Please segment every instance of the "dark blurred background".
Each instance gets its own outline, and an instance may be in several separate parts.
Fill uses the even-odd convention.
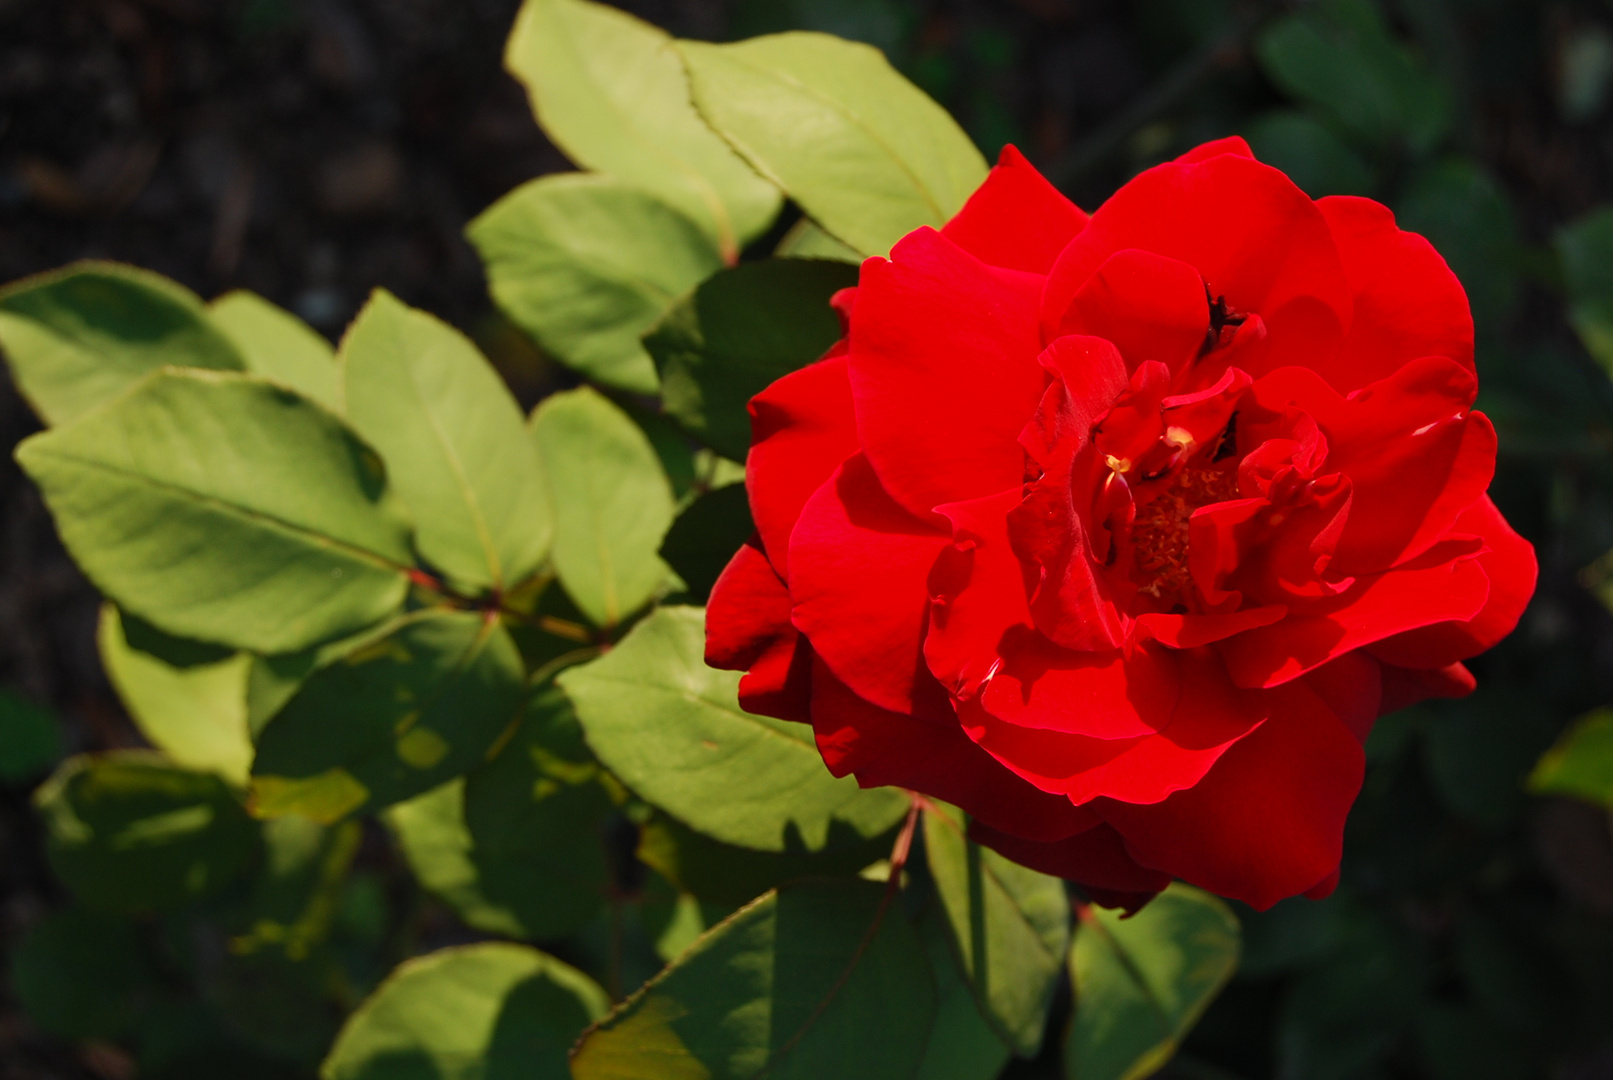
[[[1402,713],[1379,724],[1338,896],[1245,916],[1247,960],[1166,1075],[1204,1080],[1613,1078],[1613,840],[1605,807],[1524,795],[1523,776],[1568,720],[1613,698],[1613,618],[1585,587],[1584,568],[1613,545],[1613,388],[1568,328],[1553,240],[1559,228],[1613,199],[1613,3],[1515,0],[1339,0],[1318,16],[1323,53],[1271,32],[1276,20],[1314,6],[1195,0],[646,0],[619,5],[684,36],[719,40],[800,26],[871,41],[956,115],[989,156],[1012,141],[1089,210],[1129,176],[1204,139],[1240,132],[1311,192],[1377,196],[1444,252],[1474,299],[1484,405],[1503,435],[1495,497],[1541,554],[1541,591],[1514,637],[1475,665],[1483,689],[1470,701]],[[517,0],[0,0],[0,283],[88,256],[139,263],[211,296],[239,286],[257,291],[335,337],[377,284],[465,329],[483,345],[528,403],[567,379],[492,309],[464,223],[520,181],[571,166],[543,137],[499,58]],[[140,743],[100,670],[93,638],[98,599],[61,551],[42,504],[7,456],[0,464],[0,667],[1,709],[46,708],[61,718],[61,754]],[[362,970],[385,971],[400,952],[459,933],[416,889],[373,824],[339,915]],[[43,862],[27,793],[39,775],[0,751],[0,952],[62,899]],[[136,1076],[140,1040],[71,1042],[40,1032],[0,983],[0,1078]],[[243,1021],[251,1054],[211,1075],[306,1075]],[[26,405],[0,380],[0,444],[8,448],[37,427]],[[1054,1076],[1051,1054],[1010,1068],[1013,1077]],[[247,994],[236,1009],[273,1008]]]

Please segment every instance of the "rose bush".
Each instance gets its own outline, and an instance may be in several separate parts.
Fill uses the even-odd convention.
[[[831,771],[952,801],[972,815],[975,839],[1022,863],[1077,881],[1100,903],[1136,908],[1176,876],[1262,909],[1291,894],[1326,895],[1337,881],[1345,818],[1362,782],[1363,743],[1378,716],[1424,698],[1463,696],[1475,685],[1463,662],[1509,633],[1534,589],[1535,556],[1486,497],[1496,458],[1495,430],[1475,409],[1472,320],[1464,290],[1437,252],[1373,200],[1309,197],[1235,138],[1208,144],[1138,176],[1089,216],[1057,192],[1012,148],[948,225],[912,232],[835,299],[847,335],[822,361],[780,379],[751,401],[753,436],[746,481],[757,532],[724,571],[708,607],[707,662],[746,672],[740,698],[746,709],[810,724]]]

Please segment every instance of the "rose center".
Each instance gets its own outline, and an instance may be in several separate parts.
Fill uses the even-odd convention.
[[[1193,512],[1203,506],[1237,498],[1236,460],[1229,459],[1217,461],[1205,460],[1195,461],[1179,471],[1168,486],[1137,506],[1131,530],[1132,565],[1131,575],[1139,590],[1138,598],[1148,609],[1170,612],[1188,612],[1198,607],[1188,564],[1189,520]]]

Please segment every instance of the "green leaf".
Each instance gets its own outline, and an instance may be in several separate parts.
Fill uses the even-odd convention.
[[[525,0],[511,33],[505,56],[506,67],[526,86],[535,115],[550,139],[581,167],[610,175],[657,196],[697,223],[729,262],[736,261],[740,247],[764,231],[780,209],[780,192],[752,171],[701,119],[690,103],[687,80],[671,38],[662,31],[615,8],[582,0]]]
[[[430,609],[403,616],[382,634],[313,674],[259,736],[252,783],[254,812],[268,818],[294,813],[328,823],[361,809],[374,810],[434,788],[476,764],[518,715],[524,694],[524,676],[519,654],[504,627],[478,613]]]
[[[216,775],[176,768],[149,751],[122,751],[71,758],[35,794],[35,802],[47,828],[47,849],[53,869],[85,906],[110,912],[129,913],[172,909],[214,892],[242,873],[258,850],[258,830],[228,786]]]
[[[1434,164],[1411,177],[1394,208],[1400,228],[1424,235],[1445,258],[1467,292],[1481,342],[1507,319],[1518,301],[1521,286],[1518,279],[1519,245],[1516,222],[1507,196],[1498,183],[1480,164],[1462,158]]]
[[[829,1077],[903,1077],[915,1074],[937,1013],[924,945],[883,884],[855,881],[807,883],[769,893],[706,933],[688,951],[584,1036],[571,1060],[574,1080],[642,1080],[646,1078],[726,1080],[822,1080]]]
[[[333,410],[338,410],[338,369],[333,348],[325,338],[293,314],[248,291],[238,289],[216,299],[208,307],[213,324],[221,330],[243,358],[246,370],[288,387]]]
[[[361,825],[353,820],[327,827],[304,817],[291,816],[262,823],[265,857],[253,880],[248,906],[250,930],[232,941],[232,951],[239,955],[255,954],[297,962],[307,960],[330,937],[344,889],[352,883],[351,868],[364,834]]]
[[[1495,680],[1487,680],[1481,691],[1459,702],[1426,702],[1416,710],[1426,718],[1423,728],[1427,765],[1435,790],[1458,816],[1495,828],[1521,815],[1526,806],[1525,785],[1531,763],[1546,751],[1556,733],[1555,721],[1537,696]]]
[[[803,218],[788,230],[774,251],[775,258],[825,259],[860,265],[862,257],[857,251],[829,234],[809,218]]]
[[[151,272],[113,263],[81,262],[57,271],[26,278],[0,290],[0,338],[19,388],[48,425],[63,424],[124,392],[143,377],[165,365],[234,370],[245,367],[242,356],[210,319],[200,299],[182,286]]]
[[[601,828],[615,805],[600,781],[600,770],[587,751],[568,700],[552,685],[535,696],[517,732],[492,761],[468,777],[464,794],[464,819],[473,842],[470,854],[486,897],[513,912],[532,937],[539,939],[561,937],[582,928],[600,910],[611,887]]]
[[[761,851],[725,844],[698,833],[666,815],[656,815],[642,826],[637,853],[639,859],[666,878],[681,891],[702,901],[736,907],[785,882],[811,877],[852,877],[890,852],[891,832],[870,838],[830,843],[818,852],[782,851]]]
[[[965,816],[951,808],[935,807],[924,812],[924,833],[927,862],[940,899],[953,949],[983,1014],[1015,1052],[1026,1057],[1035,1056],[1041,1044],[1052,999],[1063,966],[1070,935],[1070,904],[1062,881],[1018,865],[967,840]]]
[[[126,1033],[152,990],[152,975],[141,953],[136,927],[131,923],[73,909],[49,913],[32,925],[14,949],[10,959],[10,984],[28,1016],[40,1028],[58,1036],[75,1039],[114,1038]]]
[[[549,396],[534,412],[530,427],[547,467],[556,524],[552,563],[567,594],[590,621],[601,627],[614,626],[646,604],[668,580],[668,568],[656,553],[673,517],[673,493],[654,450],[638,426],[606,398],[586,387]]]
[[[1095,906],[1083,906],[1069,961],[1077,1005],[1065,1044],[1065,1075],[1073,1080],[1139,1080],[1161,1069],[1175,1053],[1181,1041],[1234,972],[1239,954],[1238,921],[1221,901],[1197,888],[1175,883],[1129,919]]]
[[[346,417],[360,435],[381,453],[394,487],[417,521],[416,543],[423,559],[445,572],[452,585],[465,592],[506,591],[535,573],[547,553],[552,527],[542,467],[534,444],[525,435],[521,410],[493,368],[465,336],[428,314],[408,307],[384,290],[377,290],[343,339],[341,354]]]
[[[1369,195],[1375,185],[1372,169],[1329,128],[1306,114],[1295,110],[1276,110],[1258,118],[1245,131],[1246,138],[1259,160],[1280,169],[1312,198],[1342,194]]]
[[[320,1070],[321,1080],[489,1080],[506,1077],[566,1080],[567,1051],[579,1032],[609,1008],[603,991],[582,973],[535,949],[508,943],[487,942],[438,951],[403,963],[348,1019]]]
[[[937,990],[937,1014],[929,1042],[915,1080],[992,1080],[999,1075],[1013,1052],[982,1014],[968,979],[960,969],[945,914],[933,905],[922,914],[919,927],[930,959],[931,971]]]
[[[131,392],[71,424],[27,439],[17,450],[17,460],[41,488],[67,549],[94,583],[121,607],[171,634],[268,653],[293,651],[372,625],[398,608],[408,588],[409,527],[374,453],[327,411],[284,389],[257,379],[229,374],[172,371],[155,373]]]
[[[861,791],[851,777],[835,779],[824,766],[808,726],[745,713],[737,704],[738,673],[715,670],[704,665],[704,611],[698,608],[666,607],[654,611],[604,657],[564,672],[557,680],[574,703],[588,742],[602,763],[641,798],[696,830],[722,842],[763,851],[821,851],[832,844],[849,844],[884,833],[906,813],[907,798],[892,788]]]
[[[717,579],[732,557],[754,532],[745,485],[736,482],[701,495],[682,512],[673,523],[661,545],[660,554],[684,582],[688,598],[696,603],[704,604]]]
[[[1371,0],[1326,0],[1308,10],[1289,15],[1263,32],[1254,49],[1267,75],[1290,96],[1323,112],[1363,139],[1378,143],[1401,142],[1419,154],[1433,148],[1449,128],[1452,110],[1449,89],[1393,37]]]
[[[465,778],[457,778],[437,788],[387,808],[382,815],[404,852],[406,860],[421,885],[447,903],[468,926],[490,934],[518,938],[531,936],[513,911],[490,900],[481,885],[478,868],[471,858],[472,839],[464,821],[463,802]]]
[[[1604,708],[1592,712],[1578,719],[1538,761],[1528,779],[1529,790],[1537,794],[1562,795],[1598,803],[1613,809],[1613,710]]]
[[[654,366],[639,340],[674,300],[724,265],[716,245],[694,222],[654,195],[604,175],[566,174],[539,178],[512,191],[470,223],[466,233],[483,260],[494,300],[509,319],[532,336],[545,351],[595,381],[634,393],[655,394],[659,388]]]
[[[250,655],[176,639],[137,619],[121,617],[115,605],[105,604],[102,608],[97,638],[100,655],[110,681],[143,735],[178,765],[197,770],[215,772],[237,786],[246,784],[254,751],[247,722],[246,684],[253,659]]]
[[[0,687],[0,779],[10,783],[25,781],[51,768],[62,755],[61,731],[55,714],[5,689]]]
[[[645,337],[644,344],[656,362],[663,388],[663,408],[697,439],[732,459],[743,461],[751,444],[748,400],[777,379],[820,358],[842,335],[840,321],[828,302],[836,291],[857,284],[857,268],[828,260],[774,259],[742,265],[717,273],[676,304]]]
[[[792,32],[722,46],[684,40],[677,43],[689,72],[694,100],[702,115],[758,172],[772,180],[826,231],[864,255],[883,255],[905,234],[923,225],[943,226],[986,177],[987,166],[974,144],[943,109],[895,71],[877,49],[820,33]]]
[[[1556,248],[1560,257],[1569,299],[1569,318],[1588,352],[1613,376],[1613,207],[1604,207],[1566,226],[1556,236]]]

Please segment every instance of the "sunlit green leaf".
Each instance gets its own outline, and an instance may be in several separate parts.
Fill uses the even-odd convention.
[[[835,779],[823,764],[808,726],[745,713],[737,704],[738,673],[714,670],[704,664],[704,611],[698,608],[662,607],[639,624],[606,656],[563,673],[557,680],[575,705],[589,744],[604,765],[640,797],[698,831],[729,844],[766,851],[814,851],[883,834],[906,812],[907,797],[892,789],[860,790],[852,778]]]
[[[247,721],[246,689],[252,658],[247,654],[172,638],[138,619],[121,617],[115,605],[105,604],[102,609],[97,638],[101,659],[109,678],[141,732],[179,766],[217,773],[234,784],[245,785],[254,753]]]
[[[877,49],[819,33],[791,32],[723,45],[684,41],[677,42],[690,74],[694,100],[704,118],[759,172],[775,182],[826,231],[864,255],[884,255],[897,240],[919,226],[942,226],[982,182],[988,169],[978,150],[947,112],[896,72]]]
[[[803,218],[788,230],[775,250],[774,255],[781,258],[824,259],[856,264],[861,264],[862,256],[859,252],[827,233],[809,218]]]
[[[326,410],[267,382],[237,375],[197,372],[160,372],[130,393],[72,424],[27,439],[16,452],[19,462],[41,488],[69,552],[94,583],[121,607],[174,635],[270,653],[292,651],[366,627],[396,610],[406,593],[410,527],[373,452]]]
[[[322,1080],[490,1080],[501,1077],[566,1080],[568,1050],[579,1033],[609,1008],[604,993],[586,975],[531,947],[507,943],[487,942],[442,950],[403,963],[348,1019],[320,1070]]]
[[[326,339],[293,314],[246,290],[235,290],[216,299],[208,306],[211,319],[241,354],[248,371],[284,385],[329,408],[338,408],[338,373],[334,350]]]
[[[35,802],[47,828],[47,851],[55,871],[84,905],[111,912],[141,912],[174,908],[218,890],[243,872],[258,850],[258,829],[219,776],[174,767],[152,752],[120,751],[96,756],[82,755],[68,760],[35,794]]]
[[[259,735],[252,785],[254,811],[265,818],[295,813],[321,821],[333,821],[361,809],[376,809],[429,790],[474,766],[516,718],[525,693],[520,656],[502,625],[477,613],[433,609],[401,617],[387,632],[315,672]]]
[[[1084,906],[1069,957],[1077,1007],[1065,1042],[1065,1075],[1073,1080],[1139,1080],[1161,1069],[1235,970],[1239,949],[1238,921],[1220,900],[1200,890],[1177,882],[1130,918],[1095,906]]]
[[[611,175],[656,195],[699,224],[731,262],[745,244],[766,229],[782,202],[776,188],[756,174],[702,121],[690,102],[686,76],[668,34],[614,7],[581,0],[525,0],[506,49],[506,66],[526,87],[536,116],[551,140],[582,167]]]
[[[936,806],[924,814],[925,853],[945,917],[951,945],[984,1015],[1017,1053],[1033,1057],[1041,1045],[1049,1008],[1064,962],[1070,934],[1070,905],[1062,881],[1020,866],[967,840],[965,816],[950,808]]]
[[[468,338],[434,317],[406,306],[384,290],[377,290],[342,341],[344,414],[361,436],[382,454],[394,489],[414,514],[419,553],[463,592],[505,591],[532,575],[545,557],[552,531],[546,485],[535,445],[525,435],[521,410],[500,378]]]
[[[470,223],[466,232],[484,262],[493,297],[505,314],[539,343],[545,351],[595,381],[631,392],[653,394],[659,388],[654,366],[639,340],[674,300],[724,265],[716,245],[693,221],[653,195],[609,176],[576,173],[543,177],[515,189]]]
[[[766,1076],[773,1080],[822,1080],[827,1077],[900,1077],[914,1074],[923,1056],[936,1014],[936,999],[923,943],[883,884],[851,881],[804,883],[766,895],[706,933],[685,954],[584,1036],[571,1063],[575,1080],[642,1080],[647,1077],[728,1080]]]
[[[696,438],[735,461],[745,459],[752,435],[746,402],[778,378],[816,360],[842,336],[839,320],[828,301],[837,290],[857,284],[857,268],[839,262],[803,259],[774,259],[738,266],[714,275],[677,303],[645,337],[644,342],[660,371],[664,410]]]
[[[246,363],[228,337],[211,322],[201,300],[182,286],[150,271],[107,262],[81,262],[57,271],[23,279],[0,290],[0,341],[19,387],[47,424],[65,423],[128,389],[143,377],[165,365],[240,370]]]
[[[668,580],[668,568],[656,553],[672,519],[674,496],[653,448],[641,431],[615,404],[587,387],[550,396],[533,414],[530,427],[547,467],[556,522],[552,561],[566,592],[592,623],[611,627],[646,604]]]

